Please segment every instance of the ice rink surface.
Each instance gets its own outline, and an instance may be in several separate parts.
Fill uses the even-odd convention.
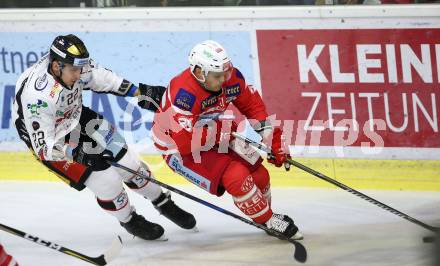
[[[116,235],[120,234],[125,244],[121,253],[110,265],[118,266],[141,265],[206,265],[210,266],[221,265],[239,266],[244,265],[301,265],[293,259],[293,245],[268,236],[258,229],[175,194],[172,199],[196,216],[199,232],[185,231],[158,214],[150,203],[129,190],[130,199],[139,213],[144,215],[148,220],[160,223],[165,228],[168,241],[146,241],[131,238],[119,225],[115,219],[101,210],[98,206],[92,193],[86,190],[78,192],[59,182],[0,182],[0,222],[39,237],[91,256],[98,256],[108,247]],[[291,215],[306,238],[302,242],[308,250],[308,262],[304,265],[347,266],[359,265],[396,266],[433,265],[433,244],[422,243],[422,237],[431,234],[424,229],[340,189],[294,188],[272,188],[273,211]],[[430,192],[362,190],[368,195],[426,223],[438,226],[440,222],[440,192]],[[22,266],[57,266],[92,265],[85,262],[4,232],[0,230],[0,241]],[[183,190],[239,214],[228,194],[221,198],[214,197],[195,187],[190,185],[177,187]]]

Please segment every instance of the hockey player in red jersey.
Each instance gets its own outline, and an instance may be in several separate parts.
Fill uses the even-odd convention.
[[[233,66],[224,48],[217,42],[209,40],[196,45],[189,54],[190,67],[172,79],[162,99],[160,109],[156,112],[152,132],[155,145],[162,153],[169,167],[193,183],[212,194],[220,196],[226,191],[232,196],[234,203],[243,213],[256,222],[275,230],[290,238],[302,240],[302,236],[291,218],[286,215],[273,213],[271,206],[270,179],[268,171],[262,164],[262,159],[257,152],[244,152],[229,133],[237,129],[237,124],[228,118],[225,111],[231,103],[250,121],[255,131],[261,135],[264,142],[273,148],[273,156],[268,161],[278,167],[287,166],[286,159],[290,157],[287,149],[283,145],[281,129],[273,127],[268,118],[265,106],[259,94],[251,86],[246,84],[245,79],[239,70]]]
[[[18,266],[18,264],[11,255],[7,254],[5,250],[1,244],[0,245],[0,266]]]

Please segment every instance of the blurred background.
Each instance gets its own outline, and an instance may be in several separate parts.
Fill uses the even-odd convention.
[[[38,8],[61,7],[139,7],[159,7],[198,6],[265,6],[288,5],[342,5],[347,4],[351,5],[362,4],[392,4],[439,3],[440,0],[18,0],[2,0],[0,3],[0,8]]]

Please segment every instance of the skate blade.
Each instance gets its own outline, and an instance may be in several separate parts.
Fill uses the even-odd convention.
[[[157,239],[153,240],[156,241],[164,241],[162,242],[168,241],[168,237],[164,235],[163,235]]]
[[[299,232],[295,232],[297,233],[290,238],[290,239],[295,240],[303,240],[304,238],[304,236],[298,231]]]
[[[168,237],[167,237],[164,235],[162,235],[162,236],[156,239],[151,239],[153,240],[147,239],[149,240],[144,239],[134,236],[132,236],[132,240],[136,239],[140,239],[146,241],[164,241],[162,242],[168,241]]]
[[[194,228],[188,230],[193,232],[195,233],[198,233],[199,231],[199,230],[196,225]]]

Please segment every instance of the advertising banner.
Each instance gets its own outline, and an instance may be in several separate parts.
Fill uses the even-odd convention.
[[[258,52],[262,90],[269,112],[284,122],[289,121],[286,126],[292,129],[291,144],[320,146],[411,147],[440,148],[439,120],[440,102],[440,29],[318,29],[316,30],[257,30]]]

